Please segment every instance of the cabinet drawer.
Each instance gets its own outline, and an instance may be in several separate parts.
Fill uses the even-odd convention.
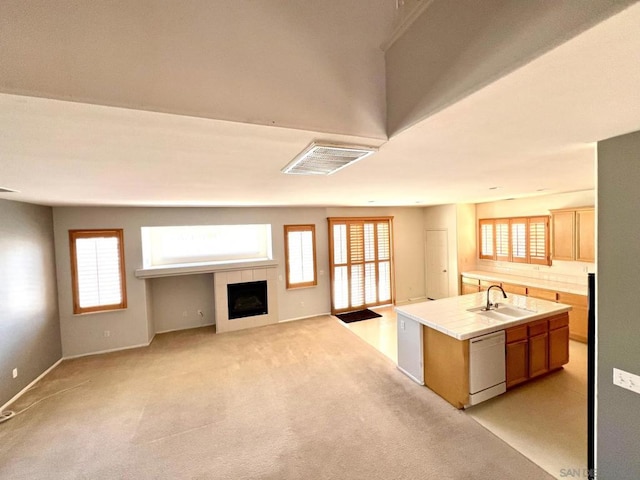
[[[527,289],[525,286],[517,285],[506,283],[502,283],[503,290],[508,293],[510,293],[520,295],[527,295]]]
[[[479,286],[480,282],[478,279],[471,278],[463,276],[462,279],[462,283],[465,284],[470,285]]]
[[[535,321],[528,324],[528,329],[529,337],[531,337],[545,333],[548,331],[548,323],[547,318],[543,320]]]
[[[549,330],[553,330],[569,325],[569,317],[568,313],[564,313],[559,315],[552,317],[548,319],[548,326]]]
[[[490,286],[495,285],[500,285],[500,282],[491,281],[485,280],[480,280],[480,289],[483,290],[487,290]]]
[[[533,287],[528,287],[528,296],[541,299],[552,301],[556,301],[557,297],[557,293],[554,291],[537,288]]]
[[[587,307],[588,303],[587,296],[568,293],[558,292],[557,297],[558,302],[567,304],[575,306]]]
[[[528,335],[527,324],[510,328],[505,330],[506,336],[506,343],[511,343],[516,342],[527,339]]]

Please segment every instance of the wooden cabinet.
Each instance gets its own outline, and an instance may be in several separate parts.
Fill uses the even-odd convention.
[[[509,388],[561,367],[569,362],[569,338],[568,325],[569,319],[566,312],[549,318],[535,321],[506,329],[506,344],[505,348],[506,362],[506,386]]]
[[[505,292],[520,295],[526,296],[527,294],[527,288],[526,286],[510,284],[508,283],[502,283],[502,287]]]
[[[595,210],[592,208],[576,210],[576,261],[595,262]]]
[[[552,232],[551,241],[552,259],[557,260],[595,262],[595,211],[593,207],[580,208],[556,210],[551,211],[551,218]]]
[[[461,283],[461,289],[462,295],[473,293],[476,293],[480,291],[480,280],[462,276]]]
[[[588,332],[588,301],[587,296],[568,293],[558,292],[558,302],[571,305],[572,309],[569,313],[569,336],[572,340],[576,340],[585,343],[587,342]]]
[[[505,353],[506,357],[505,361],[506,365],[506,387],[508,388],[524,382],[529,379],[529,358],[527,325],[510,328],[506,330],[506,342]]]
[[[555,302],[557,301],[557,292],[550,290],[543,289],[531,287],[527,287],[527,295],[531,297],[550,301]]]
[[[489,287],[493,285],[500,285],[500,282],[488,281],[484,280],[480,280],[480,291],[484,291],[488,290]]]
[[[548,324],[546,319],[528,323],[529,347],[529,378],[533,378],[549,371],[548,354]]]

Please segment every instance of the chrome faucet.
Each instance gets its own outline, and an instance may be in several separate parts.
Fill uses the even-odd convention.
[[[490,292],[492,288],[496,288],[500,289],[502,293],[504,298],[507,298],[507,296],[503,289],[500,285],[495,285],[495,284],[488,287],[487,292],[487,301],[485,310],[488,311],[494,306],[490,301]],[[497,308],[497,303],[495,304],[496,308]]]

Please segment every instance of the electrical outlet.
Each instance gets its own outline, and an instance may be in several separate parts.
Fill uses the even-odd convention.
[[[640,394],[640,376],[618,369],[613,367],[613,384]]]
[[[103,335],[105,337],[110,337],[110,331],[108,330],[104,330]]]
[[[17,378],[18,374],[18,369],[16,368],[14,368],[12,372],[12,375],[14,379]]]
[[[405,331],[405,320],[400,320],[400,324],[401,330]]]

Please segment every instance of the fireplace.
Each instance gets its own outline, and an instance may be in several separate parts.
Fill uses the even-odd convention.
[[[268,311],[267,281],[261,279],[261,281],[227,284],[228,315],[229,320],[260,315],[266,315]]]

